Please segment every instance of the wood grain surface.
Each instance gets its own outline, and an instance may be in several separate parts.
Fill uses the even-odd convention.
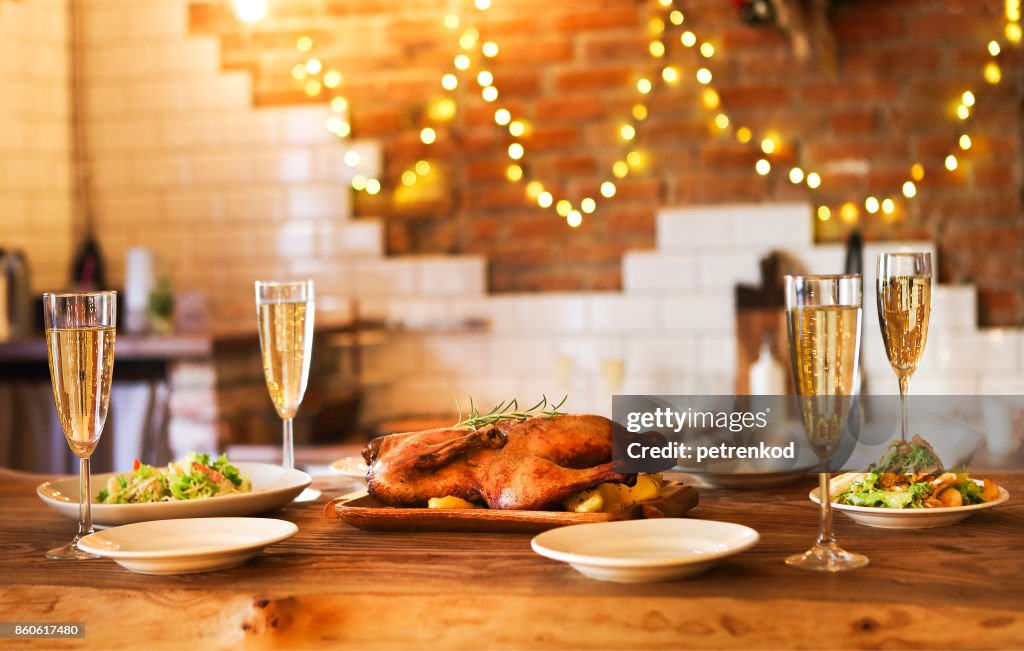
[[[207,574],[165,577],[134,575],[107,560],[63,562],[45,560],[44,551],[71,538],[75,524],[47,509],[33,493],[44,477],[0,471],[0,619],[8,621],[85,621],[86,638],[62,640],[0,640],[0,648],[263,648],[458,649],[523,648],[740,648],[1024,648],[1024,501],[1024,475],[996,477],[1012,493],[1010,502],[951,528],[895,532],[857,526],[837,514],[837,534],[846,548],[870,555],[870,567],[836,576],[788,569],[782,559],[809,546],[816,531],[816,509],[805,497],[814,479],[766,492],[701,490],[700,502],[689,517],[733,521],[756,528],[763,537],[758,546],[691,580],[659,584],[619,585],[588,580],[565,565],[539,557],[529,549],[530,535],[366,532],[322,515],[327,500],[360,488],[354,480],[319,477],[314,484],[326,493],[321,501],[291,506],[272,515],[295,521],[301,529],[293,538],[273,546],[245,566]]]

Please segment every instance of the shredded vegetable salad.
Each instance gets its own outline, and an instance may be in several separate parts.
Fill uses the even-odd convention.
[[[132,472],[115,475],[109,479],[105,488],[99,492],[96,502],[104,504],[124,504],[199,499],[253,491],[250,479],[239,471],[223,454],[211,461],[210,455],[191,452],[183,460],[169,463],[166,468],[158,468],[135,461]]]
[[[846,505],[900,509],[958,507],[995,500],[1000,496],[999,487],[988,479],[980,483],[970,477],[967,468],[946,471],[931,445],[916,434],[910,442],[895,442],[879,462],[868,467],[867,472],[841,475],[832,480],[830,487],[832,501]]]

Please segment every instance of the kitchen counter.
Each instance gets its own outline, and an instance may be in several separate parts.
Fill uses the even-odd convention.
[[[44,551],[71,538],[75,525],[40,504],[33,487],[46,478],[1,470],[0,479],[0,573],[0,609],[8,621],[85,621],[86,639],[0,640],[0,648],[180,648],[184,639],[194,648],[587,648],[1024,648],[1024,483],[1024,475],[994,476],[1013,495],[1010,502],[949,528],[894,532],[857,526],[837,513],[837,532],[844,547],[870,556],[870,567],[834,576],[786,568],[783,558],[808,546],[816,535],[817,509],[807,498],[813,478],[782,489],[752,492],[701,489],[701,502],[690,517],[733,521],[755,527],[763,537],[756,547],[693,579],[663,584],[619,585],[588,580],[568,567],[532,553],[528,535],[367,533],[322,516],[326,500],[359,487],[357,480],[319,476],[314,484],[326,493],[318,502],[293,505],[273,515],[298,523],[300,531],[243,566],[209,574],[163,577],[135,575],[107,560],[62,562],[45,560]]]

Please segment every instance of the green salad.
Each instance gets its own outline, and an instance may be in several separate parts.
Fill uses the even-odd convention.
[[[201,499],[232,494],[252,492],[250,478],[242,474],[223,454],[211,461],[210,455],[190,451],[183,460],[169,463],[166,468],[158,468],[135,461],[132,472],[115,475],[108,480],[106,487],[99,492],[96,502],[103,504],[124,504]]]

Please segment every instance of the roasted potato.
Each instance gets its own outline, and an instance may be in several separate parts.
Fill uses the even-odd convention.
[[[432,498],[428,500],[428,508],[435,509],[470,509],[481,508],[480,506],[458,497],[454,496],[445,496]]]
[[[661,488],[662,478],[660,474],[638,475],[636,484],[632,487],[616,483],[603,483],[594,488],[582,492],[566,500],[563,504],[567,511],[582,512],[612,512],[629,507],[641,501],[652,499],[657,496]]]
[[[983,499],[987,502],[997,499],[1000,495],[1000,491],[998,485],[988,479],[985,479],[982,494]]]

